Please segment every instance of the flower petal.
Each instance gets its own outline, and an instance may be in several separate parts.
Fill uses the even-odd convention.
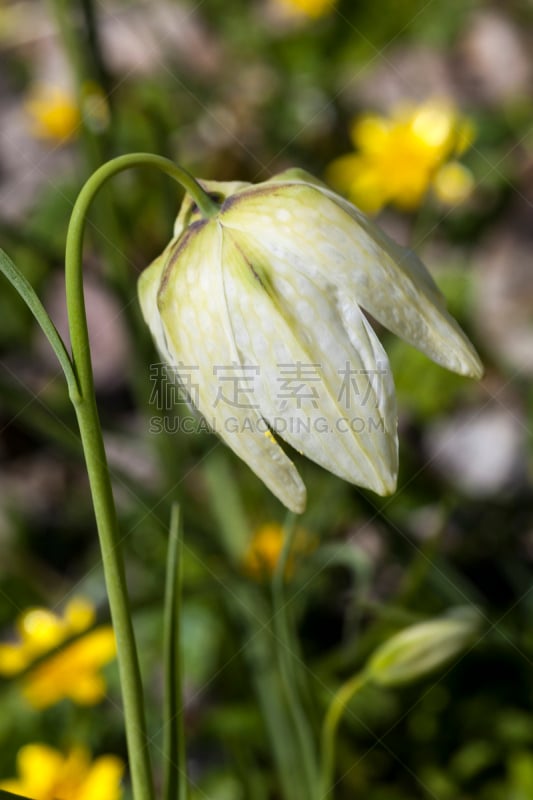
[[[220,383],[215,377],[225,369],[239,370],[240,360],[235,343],[232,322],[228,314],[221,256],[221,231],[217,221],[194,223],[167,259],[157,299],[160,317],[153,312],[154,277],[147,279],[145,295],[140,288],[143,311],[156,341],[162,341],[169,361],[179,373],[185,364],[194,367],[193,379],[198,380],[199,390],[193,401],[214,429],[231,449],[248,465],[286,506],[297,513],[305,508],[305,487],[294,465],[275,441],[254,402],[253,397],[241,380],[237,405],[221,402]]]
[[[125,770],[124,763],[117,757],[110,755],[104,755],[96,759],[91,765],[81,787],[77,796],[77,800],[94,800],[96,797],[99,800],[119,800],[122,794],[121,789],[121,780]]]
[[[336,285],[341,293],[347,293],[384,326],[422,351],[439,364],[458,373],[480,378],[483,370],[476,352],[458,325],[445,309],[442,296],[425,267],[414,253],[399,246],[352,205],[314,180],[310,183],[291,178],[287,183],[280,181],[270,183],[270,191],[249,189],[240,192],[228,201],[222,215],[224,224],[253,233],[262,247],[268,248],[271,232],[275,229],[276,246],[289,254],[297,251],[299,260],[311,276]]]
[[[386,355],[376,336],[356,305],[340,310],[332,287],[314,280],[300,263],[297,247],[278,255],[276,227],[269,226],[268,246],[258,247],[253,235],[225,227],[222,250],[228,304],[239,355],[245,365],[262,365],[257,382],[260,411],[278,434],[306,456],[346,480],[372,489],[380,494],[388,494],[395,489],[397,465],[396,414],[394,392]],[[351,340],[343,326],[349,318]],[[260,220],[253,228],[253,233],[262,226]]]
[[[169,247],[141,273],[138,282],[138,295],[142,313],[146,323],[149,328],[159,353],[166,362],[172,363],[173,359],[169,351],[161,317],[159,312],[157,300],[163,274],[168,257]]]
[[[17,760],[18,772],[20,776],[20,791],[35,797],[50,796],[50,792],[55,788],[64,763],[64,759],[61,753],[44,744],[29,744],[24,746],[18,751]]]

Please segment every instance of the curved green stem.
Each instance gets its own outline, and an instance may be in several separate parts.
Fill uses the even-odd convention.
[[[87,213],[94,196],[103,184],[114,175],[129,168],[141,166],[151,166],[159,169],[181,184],[194,199],[201,213],[207,218],[217,213],[219,207],[190,174],[167,159],[153,154],[135,153],[118,157],[108,162],[95,171],[87,181],[78,196],[71,215],[67,236],[66,251],[66,286],[72,353],[81,386],[86,388],[89,393],[93,392],[92,372],[89,352],[87,326],[83,295],[82,260],[83,239]]]
[[[366,674],[358,673],[343,684],[334,696],[327,711],[322,728],[321,745],[321,774],[318,798],[322,800],[328,800],[332,797],[335,759],[335,743],[338,726],[347,705],[354,695],[362,688],[366,681]]]
[[[132,154],[119,157],[103,165],[88,179],[77,198],[69,224],[66,248],[66,292],[73,365],[79,393],[71,390],[71,399],[76,411],[85,456],[101,549],[106,584],[112,620],[117,640],[118,662],[121,683],[133,795],[136,800],[153,800],[154,794],[146,728],[141,677],[128,598],[123,559],[120,550],[120,538],[111,482],[96,403],[83,291],[82,258],[83,239],[88,209],[95,195],[103,184],[115,174],[131,167],[150,166],[158,168],[182,184],[194,198],[204,216],[212,216],[219,209],[190,175],[167,159],[152,154]]]

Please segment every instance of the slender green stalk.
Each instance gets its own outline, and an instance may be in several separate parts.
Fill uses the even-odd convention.
[[[175,503],[172,507],[169,537],[165,597],[164,622],[164,663],[165,695],[163,720],[164,724],[164,800],[186,800],[188,791],[187,780],[184,723],[184,703],[182,687],[181,628],[182,568],[182,530],[179,506]]]
[[[107,591],[113,625],[117,641],[117,654],[124,708],[124,715],[134,800],[154,800],[150,761],[147,745],[146,723],[142,698],[142,684],[127,593],[127,588],[123,562],[119,546],[120,537],[110,478],[94,394],[86,393],[83,382],[83,399],[73,404],[76,410],[89,479],[93,504],[99,536]],[[77,326],[77,320],[71,318],[72,325]]]
[[[295,673],[294,665],[296,646],[287,614],[287,605],[284,589],[289,559],[296,530],[295,515],[289,515],[288,521],[284,528],[285,538],[284,545],[272,578],[273,613],[273,626],[280,673],[284,689],[285,698],[294,727],[300,755],[302,773],[305,779],[307,796],[311,798],[316,788],[317,780],[316,756],[310,724],[301,701],[299,682]]]
[[[335,743],[338,726],[347,705],[354,695],[362,688],[366,681],[366,674],[358,673],[343,684],[334,696],[327,711],[323,724],[321,740],[321,765],[320,786],[317,800],[328,800],[332,799],[335,761]]]
[[[224,453],[220,453],[219,448],[210,453],[204,464],[204,476],[210,496],[210,504],[226,554],[234,566],[240,566],[249,544],[250,534],[250,527],[236,483],[235,478],[228,468],[228,463]]]
[[[228,606],[236,621],[245,628],[243,651],[249,666],[250,677],[255,690],[269,739],[276,770],[279,781],[281,797],[285,800],[310,800],[304,785],[299,750],[295,741],[294,728],[285,702],[284,691],[275,655],[273,633],[270,626],[271,610],[268,605],[263,604],[255,587],[248,586],[243,582],[232,582],[231,592],[225,595]]]
[[[96,404],[83,291],[82,262],[83,239],[88,210],[95,195],[105,181],[117,173],[131,167],[144,166],[156,167],[182,184],[194,197],[201,211],[208,216],[214,214],[218,208],[190,175],[167,159],[152,154],[133,154],[119,157],[102,166],[89,178],[77,198],[69,224],[66,248],[66,292],[73,365],[79,394],[71,389],[70,394],[77,416],[85,456],[103,560],[104,572],[112,620],[117,640],[117,655],[123,696],[125,723],[134,800],[153,800],[154,794],[147,738],[141,678],[126,585],[124,566],[119,544],[119,530],[110,477]]]
[[[87,50],[87,55],[92,67],[93,72],[97,81],[103,88],[106,93],[109,91],[111,82],[104,58],[99,26],[98,19],[100,9],[93,0],[80,0],[80,10],[82,11],[85,23]]]
[[[282,797],[286,800],[310,800],[302,770],[302,761],[299,747],[295,737],[293,721],[285,699],[286,694],[281,677],[272,622],[272,610],[259,588],[236,577],[227,576],[226,581],[228,591],[223,594],[231,615],[239,626],[245,629],[243,651],[249,667],[249,672],[259,704],[269,739]],[[227,461],[213,453],[206,462],[204,471],[212,509],[226,554],[234,565],[241,565],[250,534],[250,524],[246,517],[236,482],[227,479]]]

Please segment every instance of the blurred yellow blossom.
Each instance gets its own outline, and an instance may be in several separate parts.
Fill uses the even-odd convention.
[[[79,109],[73,96],[59,86],[43,85],[38,85],[33,88],[24,105],[31,120],[31,133],[37,138],[63,141],[73,138],[76,134],[81,122],[81,117]]]
[[[243,569],[249,576],[258,579],[270,578],[274,572],[284,545],[284,527],[277,523],[272,522],[261,525],[254,533],[243,559]],[[315,543],[309,533],[301,527],[295,533],[291,556],[287,564],[287,574],[289,578],[294,569],[294,557],[314,549]]]
[[[277,1],[290,11],[302,16],[306,16],[315,19],[322,17],[331,12],[335,5],[335,0],[279,0]]]
[[[354,120],[350,135],[357,152],[335,159],[328,168],[327,179],[341,192],[365,212],[376,213],[390,202],[402,210],[415,210],[421,203],[430,186],[441,202],[451,205],[461,202],[471,193],[474,184],[473,177],[468,169],[453,159],[463,153],[473,141],[474,129],[470,120],[459,116],[451,104],[437,100],[430,100],[416,107],[404,105],[395,110],[390,117],[368,114]]]
[[[43,709],[67,697],[80,704],[87,705],[99,702],[105,694],[106,684],[99,670],[116,656],[115,637],[111,626],[101,626],[78,638],[32,667],[33,663],[68,640],[86,631],[95,621],[95,607],[83,598],[74,598],[66,607],[62,616],[44,608],[32,608],[21,615],[17,622],[18,642],[0,644],[0,676],[11,677],[27,670],[21,680],[22,693],[34,708]]]
[[[103,755],[91,761],[89,753],[83,748],[79,747],[72,748],[66,755],[46,745],[36,743],[24,746],[18,751],[17,762],[18,777],[0,781],[0,789],[15,794],[38,800],[119,800],[122,794],[120,784],[124,769],[121,759],[111,755]]]

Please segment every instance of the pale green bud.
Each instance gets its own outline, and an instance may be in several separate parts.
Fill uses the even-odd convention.
[[[457,609],[454,614],[410,626],[395,634],[377,649],[370,658],[364,671],[366,679],[384,687],[395,687],[418,679],[439,668],[461,653],[468,645],[472,644],[475,635],[479,632],[480,618],[478,614],[470,609]]]
[[[294,465],[274,439],[274,433],[335,475],[384,495],[395,491],[398,467],[395,393],[387,357],[363,310],[443,366],[465,375],[480,377],[483,370],[474,349],[444,307],[442,297],[417,255],[398,246],[353,206],[303,171],[290,170],[260,184],[202,182],[203,187],[220,203],[220,212],[205,220],[186,196],[175,226],[175,236],[160,257],[139,278],[139,293],[142,310],[162,356],[179,372],[193,366],[199,392],[193,400],[218,434],[255,472],[288,508],[299,513],[305,508],[305,488]],[[238,404],[221,400],[227,381],[230,368],[238,382]],[[295,394],[288,392],[290,380]]]

